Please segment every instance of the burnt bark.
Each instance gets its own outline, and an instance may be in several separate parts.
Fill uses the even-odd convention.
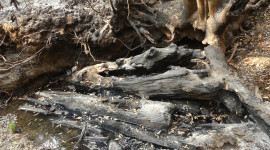
[[[221,85],[219,81],[215,81],[215,79],[209,78],[205,78],[208,74],[210,70],[206,69],[192,70],[182,67],[177,67],[171,66],[168,68],[169,65],[180,65],[188,62],[193,58],[204,58],[200,50],[192,50],[182,47],[177,47],[175,44],[168,47],[159,49],[153,47],[141,54],[134,57],[123,59],[119,59],[115,62],[103,63],[85,68],[77,72],[72,76],[71,81],[78,82],[89,85],[94,89],[117,89],[132,93],[136,93],[138,95],[153,98],[176,98],[178,99],[183,98],[206,99],[210,99],[216,97]],[[130,75],[134,74],[147,76],[140,76],[142,77],[134,76],[124,78],[114,77],[105,77],[108,75],[124,75]],[[160,71],[165,70],[166,72],[156,75],[147,75],[150,72],[156,71]]]
[[[246,0],[217,0],[202,4],[203,1],[177,0],[163,1],[149,0],[145,1],[137,0],[83,1],[73,0],[64,1],[60,0],[49,3],[44,0],[30,0],[31,4],[20,1],[12,1],[13,7],[7,1],[1,2],[0,19],[0,36],[2,40],[0,44],[0,92],[7,94],[11,91],[22,87],[31,81],[35,81],[39,77],[44,78],[45,74],[52,76],[69,68],[67,80],[75,86],[74,92],[46,91],[34,93],[40,99],[28,98],[29,101],[42,105],[43,107],[27,105],[19,109],[41,113],[68,117],[74,120],[79,116],[79,121],[97,125],[103,128],[158,145],[171,148],[194,148],[214,149],[230,147],[246,149],[243,145],[250,145],[257,148],[270,146],[262,140],[269,141],[270,131],[270,105],[262,102],[242,84],[240,79],[231,72],[224,55],[224,49],[230,45],[231,35],[240,28],[243,15],[252,8],[256,9],[267,1],[262,0],[253,5]],[[220,101],[238,121],[248,115],[247,119],[255,123],[235,124],[210,124],[188,127],[195,129],[187,137],[172,135],[168,131],[177,126],[172,123],[172,114],[176,110],[188,116],[192,114],[201,113],[199,104],[190,111],[181,109],[170,102],[173,100],[213,100],[220,99]],[[205,44],[210,44],[203,50],[190,48],[173,44],[186,38],[197,40]],[[61,123],[85,130],[85,128],[68,121],[62,121]],[[124,95],[132,95],[128,100],[120,96],[120,98],[112,94],[103,94],[112,92]],[[161,135],[154,134],[152,130],[163,130]],[[216,131],[214,135],[209,133],[211,129]],[[256,139],[256,144],[249,144]],[[96,116],[103,117],[100,121]],[[164,99],[168,102],[159,102]],[[86,64],[91,66],[83,68]],[[81,94],[75,92],[86,92]],[[204,141],[201,137],[205,137]]]
[[[240,79],[229,70],[222,48],[210,46],[205,48],[206,60],[209,61],[209,66],[204,66],[209,70],[205,76],[199,76],[200,70],[194,70],[181,67],[169,67],[173,69],[157,75],[148,74],[150,75],[139,77],[130,76],[118,77],[110,76],[110,73],[104,75],[104,72],[116,71],[119,68],[123,69],[118,75],[122,72],[128,71],[129,69],[122,67],[126,64],[116,65],[112,68],[108,67],[96,69],[101,66],[105,66],[113,63],[105,63],[87,67],[81,71],[75,72],[71,79],[79,85],[87,86],[94,91],[98,93],[104,90],[110,90],[130,93],[141,97],[141,100],[132,98],[127,100],[123,99],[110,99],[99,96],[99,97],[69,92],[45,91],[36,93],[37,96],[50,102],[39,102],[36,100],[28,99],[33,102],[37,102],[47,107],[56,104],[51,110],[62,108],[56,106],[61,106],[69,112],[79,111],[83,115],[85,111],[91,115],[96,114],[100,116],[109,116],[118,120],[105,118],[105,120],[88,119],[84,119],[84,121],[101,126],[103,128],[145,141],[166,147],[174,148],[188,145],[189,148],[195,148],[202,147],[206,149],[210,148],[214,149],[228,146],[231,147],[239,147],[238,138],[240,137],[246,145],[250,145],[250,137],[255,140],[255,135],[261,136],[256,143],[264,144],[263,140],[269,140],[269,106],[268,104],[262,102],[242,84]],[[152,102],[144,99],[162,98],[167,99],[181,99],[185,98],[192,99],[215,99],[219,96],[221,101],[229,110],[233,114],[232,119],[242,118],[247,114],[249,119],[257,124],[225,124],[219,125],[215,124],[207,125],[202,124],[194,128],[190,137],[174,136],[164,134],[157,138],[148,130],[142,130],[135,125],[142,125],[148,129],[166,130],[173,126],[170,121],[171,113],[177,108],[170,103],[158,102]],[[93,77],[99,78],[98,82],[89,84]],[[146,62],[150,62],[154,57],[143,57]],[[119,105],[130,110],[122,110],[112,105]],[[215,130],[215,134],[207,134],[209,130]],[[33,109],[28,109],[40,113],[45,112]],[[148,54],[152,49],[140,55]],[[142,60],[129,58],[127,60]],[[201,137],[206,137],[207,140],[202,140]],[[134,74],[139,67],[135,67]],[[45,114],[54,114],[54,110],[52,112]],[[171,46],[167,48],[176,49]],[[159,54],[155,56],[159,59]],[[131,61],[122,61],[126,63]],[[184,112],[184,109],[178,109]],[[168,117],[159,117],[164,115]],[[256,125],[260,127],[255,129]],[[182,90],[184,89],[192,89],[190,90]],[[139,64],[135,61],[134,64]],[[130,112],[135,110],[137,112]]]
[[[270,141],[269,137],[263,132],[253,123],[229,124],[203,124],[195,127],[189,137],[176,136],[166,132],[155,132],[145,129],[129,123],[122,120],[122,121],[110,118],[103,118],[95,117],[87,115],[83,117],[83,123],[81,118],[80,120],[74,118],[61,120],[54,120],[53,123],[59,124],[71,127],[79,128],[83,128],[83,124],[88,123],[88,124],[97,125],[102,128],[111,131],[123,134],[123,135],[131,137],[138,139],[158,145],[169,148],[184,149],[209,149],[232,148],[246,148],[250,147],[255,148],[261,148],[268,147],[269,143],[265,141]],[[100,133],[100,130],[92,127],[91,125],[87,125],[85,129],[86,131]],[[35,112],[40,113],[40,111],[34,109],[29,107],[22,107],[22,110],[26,110]],[[89,139],[91,140],[95,139],[100,141],[100,137],[93,137]],[[108,140],[105,136],[103,139]],[[76,110],[77,112],[83,110]],[[65,106],[69,107],[66,105],[62,105]]]
[[[229,67],[226,61],[224,54],[220,48],[215,48],[213,47],[209,46],[205,49],[206,53],[206,57],[209,59],[212,70],[213,70],[212,75],[214,77],[224,81],[224,90],[230,91],[234,93],[230,95],[235,98],[231,98],[231,103],[235,103],[235,99],[239,99],[241,103],[244,107],[249,113],[250,117],[270,136],[270,119],[269,121],[270,113],[270,105],[264,102],[263,102],[252,93],[241,81],[239,77],[235,76],[229,71]],[[231,110],[235,107],[230,107]],[[229,94],[227,93],[222,93],[225,94]]]
[[[174,70],[170,70],[157,75],[151,75],[139,77],[134,76],[122,78],[114,77],[102,77],[101,75],[97,74],[101,82],[96,84],[92,82],[91,87],[94,89],[109,89],[120,90],[151,99],[155,98],[174,99],[188,98],[193,99],[213,99],[219,96],[226,107],[232,112],[239,113],[238,115],[241,116],[243,111],[247,110],[251,118],[270,136],[269,127],[269,105],[260,101],[260,100],[240,82],[241,80],[230,71],[225,58],[222,48],[213,47],[212,45],[205,48],[205,54],[210,64],[210,70],[208,76],[201,77],[194,72],[201,72],[197,70],[192,70],[185,68],[178,67]],[[81,72],[76,73],[73,77],[77,82],[84,83],[88,83],[94,75],[90,68],[87,68]],[[107,82],[103,84],[102,80]],[[84,74],[84,77],[79,75]],[[147,50],[145,54],[149,53]],[[86,73],[90,71],[91,73]]]
[[[175,106],[170,103],[160,102],[156,102],[144,100],[139,100],[141,101],[131,99],[127,100],[123,99],[119,100],[112,100],[105,98],[93,96],[74,93],[70,93],[55,91],[45,91],[36,93],[36,96],[41,97],[45,99],[49,99],[50,102],[57,105],[63,105],[68,109],[74,111],[78,110],[82,112],[104,116],[107,116],[121,120],[132,124],[141,125],[147,128],[158,130],[167,130],[171,123],[171,114],[175,111]],[[122,107],[117,107],[120,105]],[[43,102],[38,104],[45,103]]]

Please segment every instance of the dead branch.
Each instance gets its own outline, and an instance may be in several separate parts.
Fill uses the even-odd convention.
[[[227,86],[223,86],[228,88],[229,89],[224,88],[224,90],[228,90],[235,93],[244,107],[249,113],[250,117],[259,125],[264,132],[270,136],[270,105],[266,103],[263,102],[258,98],[250,91],[248,89],[241,81],[238,77],[234,76],[229,70],[229,67],[227,63],[223,52],[220,48],[216,48],[211,46],[205,47],[206,57],[209,59],[212,70],[212,75],[213,77],[222,79]]]
[[[72,93],[72,97],[70,97],[71,92],[70,94],[64,92],[52,91],[46,91],[36,93],[37,96],[42,97],[51,101],[55,104],[63,105],[69,109],[74,111],[79,110],[83,110],[91,114],[95,114],[103,116],[109,116],[127,122],[138,125],[142,125],[148,128],[160,130],[165,130],[170,126],[171,122],[171,115],[175,108],[172,104],[163,102],[153,102],[145,100],[146,101],[130,100],[134,102],[137,102],[140,107],[137,108],[132,111],[128,111],[118,108],[112,104],[111,105],[107,104],[102,104],[106,101],[110,102],[110,100],[94,96],[89,96],[80,94]],[[121,100],[123,104],[130,104],[125,100]]]

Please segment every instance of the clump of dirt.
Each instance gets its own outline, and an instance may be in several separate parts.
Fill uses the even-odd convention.
[[[235,37],[235,42],[233,48],[229,52],[236,51],[234,58],[228,63],[236,69],[235,72],[237,72],[242,81],[248,86],[250,90],[254,91],[255,95],[265,101],[270,101],[270,6],[267,8],[261,8],[250,15],[246,21],[244,22],[243,27],[247,32],[243,32]]]

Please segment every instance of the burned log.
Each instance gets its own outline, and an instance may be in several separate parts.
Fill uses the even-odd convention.
[[[224,90],[230,91],[234,93],[236,95],[230,95],[237,98],[249,113],[250,117],[270,136],[270,105],[264,102],[263,102],[258,98],[250,91],[248,89],[241,81],[238,76],[234,76],[231,71],[230,73],[229,67],[226,61],[224,54],[220,48],[216,48],[211,46],[205,47],[206,57],[209,59],[211,67],[212,72],[211,74],[213,77],[224,81]],[[235,103],[234,99],[231,99],[231,103]],[[225,105],[231,107],[230,109],[234,109],[232,106],[226,105],[226,102]]]
[[[0,27],[1,49],[0,88],[4,90],[13,90],[24,85],[45,74],[50,76],[71,67],[75,64],[79,64],[79,67],[91,64],[93,61],[97,62],[115,59],[123,56],[136,49],[146,49],[152,46],[165,47],[186,37],[207,43],[211,45],[224,45],[224,42],[229,43],[225,46],[230,46],[229,41],[232,30],[231,26],[239,26],[247,1],[232,0],[218,1],[218,3],[202,9],[203,4],[192,0],[193,4],[187,4],[192,1],[183,0],[163,1],[160,4],[157,0],[141,2],[136,0],[122,1],[120,2],[112,0],[110,4],[109,1],[96,3],[96,0],[90,1],[65,1],[59,0],[50,2],[44,1],[28,0],[30,1],[18,1],[20,5],[16,5],[18,9],[11,5],[8,1],[4,1],[0,4],[4,7],[0,12]],[[84,51],[91,59],[81,55],[81,51],[78,43],[82,46]],[[260,1],[256,7],[265,2]],[[248,4],[249,9],[254,5]]]
[[[89,119],[84,119],[83,122],[86,122],[90,124],[97,125],[102,128],[114,132],[123,134],[127,136],[136,138],[145,141],[156,144],[162,146],[172,148],[177,148],[188,147],[194,150],[196,146],[194,146],[185,142],[182,137],[171,136],[169,135],[161,136],[159,137],[158,135],[151,131],[147,131],[146,129],[142,129],[142,128],[131,124],[116,120],[111,119],[103,118],[101,120],[97,118],[93,118]],[[75,121],[69,120],[54,120],[53,123],[64,125],[71,127],[79,128],[83,128],[82,126],[77,124],[77,123],[74,124]],[[26,110],[35,112],[33,108],[27,107],[22,107],[23,109],[21,110]],[[91,125],[89,128],[87,125],[86,130],[92,131],[91,130]],[[36,113],[40,113],[39,111]]]
[[[184,63],[188,60],[192,58],[201,58],[203,57],[200,50],[198,49],[190,49],[186,47],[182,46],[178,46],[175,44],[171,44],[170,46],[163,48],[157,48],[153,47],[149,49],[143,53],[135,56],[134,57],[124,58],[117,59],[115,62],[108,62],[99,64],[92,66],[91,67],[95,68],[98,74],[106,74],[110,75],[125,74],[140,74],[143,72],[145,74],[152,71],[166,69],[167,66],[172,65],[180,65]]]
[[[262,102],[257,98],[241,83],[239,78],[233,75],[228,66],[223,52],[221,48],[217,48],[212,46],[208,46],[205,49],[206,58],[210,61],[210,71],[208,77],[201,77],[196,74],[197,70],[192,70],[181,67],[175,67],[175,70],[170,70],[157,75],[151,75],[138,77],[134,76],[122,78],[116,77],[103,77],[97,74],[89,74],[87,69],[75,74],[80,80],[74,80],[83,83],[88,83],[92,76],[98,76],[100,80],[106,81],[106,84],[91,84],[92,89],[98,88],[109,89],[119,89],[122,91],[127,92],[144,97],[154,99],[152,98],[177,99],[185,98],[198,99],[211,99],[215,98],[219,95],[223,101],[224,105],[232,112],[241,116],[243,111],[247,110],[251,118],[254,119],[267,134],[270,135],[269,128],[269,109],[270,107]],[[84,77],[80,75],[84,73]],[[224,97],[227,97],[225,101]]]
[[[175,70],[170,70],[162,74],[146,77],[133,77],[122,79],[114,79],[113,84],[112,82],[113,88],[120,89],[126,92],[137,93],[146,97],[153,98],[167,98],[171,99],[174,98],[179,99],[183,98],[198,99],[211,99],[217,96],[217,93],[221,86],[222,86],[219,81],[215,81],[215,79],[205,80],[200,78],[198,75],[187,69],[183,68],[180,68]]]
[[[124,134],[124,135],[136,138],[159,145],[171,148],[187,147],[192,148],[199,148],[211,149],[229,147],[243,147],[243,145],[248,145],[254,147],[260,147],[267,146],[264,141],[269,141],[269,132],[268,111],[264,112],[260,110],[264,104],[256,99],[254,95],[249,91],[245,91],[245,86],[240,82],[239,78],[233,75],[230,71],[224,56],[223,50],[209,45],[205,50],[206,57],[210,63],[208,75],[203,77],[198,76],[198,70],[193,70],[181,67],[172,67],[173,69],[157,75],[151,75],[139,77],[127,77],[123,78],[115,77],[103,77],[99,73],[93,74],[88,72],[92,70],[88,67],[80,73],[80,80],[75,80],[81,84],[88,84],[91,79],[91,75],[102,78],[107,81],[109,86],[98,84],[93,84],[88,88],[101,88],[109,90],[112,89],[120,89],[125,92],[138,93],[147,98],[149,93],[151,98],[155,97],[151,93],[171,99],[170,94],[165,95],[161,95],[160,91],[172,90],[171,87],[167,89],[162,88],[154,82],[166,81],[162,83],[175,83],[177,79],[181,81],[183,86],[190,87],[193,81],[195,85],[199,83],[198,87],[207,89],[207,84],[201,84],[207,81],[217,83],[215,88],[207,94],[210,98],[210,94],[217,93],[212,98],[219,96],[226,107],[232,112],[243,111],[247,110],[249,116],[260,128],[256,128],[255,123],[237,124],[225,124],[219,125],[215,124],[198,126],[189,136],[185,138],[181,136],[162,134],[158,136],[146,130],[139,128],[135,125],[144,125],[147,129],[152,129],[156,122],[150,124],[142,118],[136,120],[134,119],[140,117],[140,112],[150,115],[153,110],[153,104],[149,107],[137,107],[140,105],[131,105],[131,109],[137,109],[137,113],[117,110],[109,104],[110,100],[100,97],[64,92],[60,92],[54,91],[50,92],[46,91],[36,93],[36,96],[45,97],[55,104],[60,105],[69,110],[76,111],[85,111],[91,114],[106,115],[113,117],[113,118],[104,118],[100,120],[95,118],[85,119],[88,123],[98,125],[105,129]],[[184,91],[191,94],[189,98],[204,99],[203,94],[199,92],[199,96],[193,98],[192,91]],[[131,101],[137,102],[143,105],[145,100],[137,100],[131,99]],[[163,113],[159,106],[154,113]],[[158,129],[166,129],[171,125],[166,123],[166,127],[162,126]],[[250,144],[259,136],[257,143],[258,145]],[[112,100],[111,103],[118,102],[124,100]],[[169,111],[173,109],[165,109],[167,114]],[[40,104],[49,105],[45,102],[41,102]],[[194,80],[194,76],[201,81]],[[181,92],[181,89],[173,93]],[[185,98],[180,96],[176,95],[180,98]],[[112,119],[117,118],[119,121]],[[169,107],[172,104],[168,103]],[[152,120],[148,118],[147,120]]]
[[[251,7],[247,0],[230,0],[199,1],[182,0],[160,1],[145,1],[135,0],[119,1],[113,0],[100,2],[94,5],[88,1],[56,1],[48,4],[44,1],[31,0],[36,4],[40,4],[38,8],[20,2],[19,6],[14,3],[17,10],[12,10],[7,4],[3,3],[3,9],[0,13],[0,38],[4,39],[0,42],[0,74],[0,88],[5,90],[13,90],[46,73],[53,73],[60,72],[77,64],[71,72],[72,76],[69,80],[78,86],[82,85],[82,90],[94,91],[101,95],[100,91],[114,91],[141,96],[142,100],[134,99],[110,99],[106,97],[66,92],[48,91],[36,93],[36,96],[45,97],[50,101],[41,101],[31,98],[27,100],[43,105],[45,109],[28,106],[21,107],[22,110],[29,110],[33,112],[71,117],[74,112],[79,112],[82,121],[98,125],[106,129],[159,145],[171,148],[198,148],[213,149],[222,148],[228,145],[235,146],[247,145],[255,139],[259,143],[251,147],[270,146],[262,140],[269,142],[270,128],[270,113],[269,106],[259,100],[242,84],[240,80],[231,73],[225,59],[223,51],[230,43],[232,33],[239,28],[244,13],[252,7],[257,8],[256,4]],[[166,134],[158,136],[150,131],[154,130],[162,130],[166,132],[171,126],[171,115],[176,107],[172,103],[146,100],[145,99],[160,100],[165,99],[169,100],[174,99],[180,100],[185,99],[213,100],[219,98],[227,108],[239,118],[247,111],[249,116],[267,135],[263,133],[252,123],[238,124],[202,125],[201,129],[195,128],[188,138]],[[206,60],[200,50],[194,50],[181,46],[169,45],[185,38],[195,39],[211,45],[205,48]],[[78,43],[82,46],[85,53],[91,57],[90,62],[88,57],[82,59],[84,64],[77,61],[81,54]],[[137,54],[150,47],[150,49],[136,56],[119,59],[114,62],[105,62],[121,57]],[[89,119],[83,118],[88,115],[92,117],[93,115],[103,116],[103,121],[96,118]],[[77,71],[81,66],[92,63],[103,62]],[[192,62],[201,62],[202,67],[193,68]],[[213,137],[206,128],[217,131]],[[246,130],[234,132],[234,128],[242,128]],[[85,129],[73,123],[73,127]],[[171,46],[164,48],[156,48],[151,46],[162,47]],[[61,122],[69,125],[73,122]],[[137,126],[142,126],[148,129],[142,129]],[[198,107],[193,110],[198,112]],[[259,1],[258,5],[264,2]],[[249,127],[252,131],[248,132]],[[248,137],[244,136],[243,131]],[[202,140],[200,136],[206,139]],[[35,65],[34,69],[30,69]]]
[[[203,149],[233,149],[237,148],[242,149],[254,148],[263,149],[269,146],[269,142],[266,142],[269,140],[269,136],[263,132],[253,123],[245,123],[243,124],[205,124],[198,126],[191,136],[186,139],[186,141],[187,141],[201,147]]]
[[[181,67],[174,67],[170,66],[170,70],[158,75],[152,75],[137,77],[138,76],[124,78],[120,77],[107,77],[107,75],[125,75],[138,73],[141,74],[142,70],[147,70],[143,73],[154,71],[152,70],[157,70],[157,72],[168,69],[168,65],[176,64],[181,65],[181,61],[187,63],[193,58],[204,58],[199,49],[192,51],[190,49],[182,47],[178,47],[175,45],[168,46],[170,47],[160,49],[152,48],[137,56],[125,59],[118,59],[115,63],[111,62],[98,64],[93,66],[87,67],[77,72],[72,75],[71,81],[88,85],[93,89],[107,88],[108,89],[118,89],[142,96],[153,98],[174,98],[178,99],[182,98],[209,99],[216,97],[221,86],[220,81],[215,81],[215,79],[210,78],[206,78],[208,71],[207,69],[196,70],[192,70]]]
[[[249,147],[256,148],[261,148],[268,147],[270,140],[268,136],[263,132],[253,123],[231,124],[203,124],[195,127],[189,137],[185,137],[174,135],[170,135],[170,133],[164,132],[153,132],[148,130],[129,123],[118,120],[111,118],[101,117],[103,118],[88,116],[80,117],[78,116],[79,120],[75,118],[71,118],[71,120],[53,120],[54,123],[73,127],[78,128],[83,128],[82,125],[86,123],[96,125],[104,129],[125,135],[131,137],[159,145],[167,148],[186,149],[196,149],[200,148],[205,149],[212,149],[235,148],[245,148]],[[84,129],[92,132],[96,130],[100,132],[101,131],[96,129],[89,125]],[[90,139],[100,139],[100,137],[93,137]],[[36,111],[33,109],[28,109],[31,111]],[[23,110],[27,110],[28,107]],[[104,139],[107,140],[106,136]]]
[[[121,100],[125,105],[130,103],[125,101],[129,101],[136,104],[137,107],[132,108],[132,105],[124,106],[131,109],[129,111],[122,108],[118,108],[117,105],[113,105],[110,101],[110,99],[103,98],[90,95],[85,95],[81,94],[71,93],[55,91],[45,91],[36,93],[36,96],[41,97],[48,99],[54,104],[60,105],[65,107],[70,110],[74,111],[78,111],[92,114],[92,115],[97,114],[95,115],[107,116],[130,123],[144,126],[147,128],[158,130],[166,130],[170,126],[171,122],[171,115],[176,107],[170,103],[160,102],[156,102],[144,100],[132,100],[134,99],[126,100]],[[115,100],[112,101],[115,103]]]

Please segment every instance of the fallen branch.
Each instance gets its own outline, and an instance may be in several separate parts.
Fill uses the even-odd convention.
[[[62,119],[60,120],[52,120],[51,122],[54,124],[56,124],[65,126],[74,128],[81,129],[83,130],[84,126],[85,125],[81,125],[84,124],[79,121],[68,119]],[[99,127],[88,124],[86,124],[85,128],[86,132],[90,132],[98,134],[102,134],[102,130],[100,129],[99,128]]]
[[[109,116],[120,120],[126,122],[138,125],[146,126],[144,127],[157,130],[166,130],[170,126],[171,122],[171,115],[176,107],[173,104],[164,102],[155,102],[144,100],[128,100],[122,99],[122,104],[125,104],[127,106],[121,106],[125,108],[130,108],[130,110],[126,110],[119,108],[114,104],[117,104],[115,100],[110,101],[110,99],[102,98],[94,96],[80,94],[74,93],[70,93],[55,91],[45,91],[36,93],[36,96],[42,97],[46,99],[50,99],[53,103],[59,105],[64,106],[70,110],[83,112],[87,112],[93,115]],[[127,105],[130,103],[127,101],[132,101],[132,103],[136,103],[137,107],[132,109],[132,105]],[[104,102],[108,102],[107,104]]]
[[[250,147],[254,148],[261,147],[269,147],[270,140],[269,137],[258,128],[257,129],[256,124],[252,123],[230,124],[203,124],[198,126],[194,128],[190,136],[185,138],[180,136],[169,135],[165,132],[161,133],[160,132],[156,133],[152,132],[134,125],[115,120],[104,118],[90,117],[92,118],[83,120],[83,122],[87,122],[89,124],[97,125],[102,128],[113,132],[120,133],[126,136],[132,137],[140,140],[148,142],[168,148],[185,149],[196,149],[200,148],[207,149],[221,149],[226,147],[235,148],[245,148]],[[57,120],[52,122],[59,124],[70,126],[77,128],[83,129],[83,124],[73,119],[71,120],[66,119],[59,121]],[[103,140],[107,141],[109,139],[106,137],[91,137],[90,140]],[[84,129],[91,132],[92,130],[87,124]],[[88,140],[87,136],[84,140]],[[97,133],[100,133],[99,129]]]
[[[270,105],[266,103],[263,102],[258,98],[250,91],[248,89],[241,81],[238,77],[233,75],[230,71],[223,52],[222,49],[211,46],[205,47],[206,57],[209,59],[211,68],[212,68],[212,76],[216,78],[218,78],[224,82],[225,86],[224,85],[224,90],[234,92],[237,100],[238,98],[242,104],[243,104],[244,108],[248,111],[251,118],[260,126],[262,130],[268,134],[269,137],[270,135]],[[235,103],[232,98],[232,102],[230,103]]]

